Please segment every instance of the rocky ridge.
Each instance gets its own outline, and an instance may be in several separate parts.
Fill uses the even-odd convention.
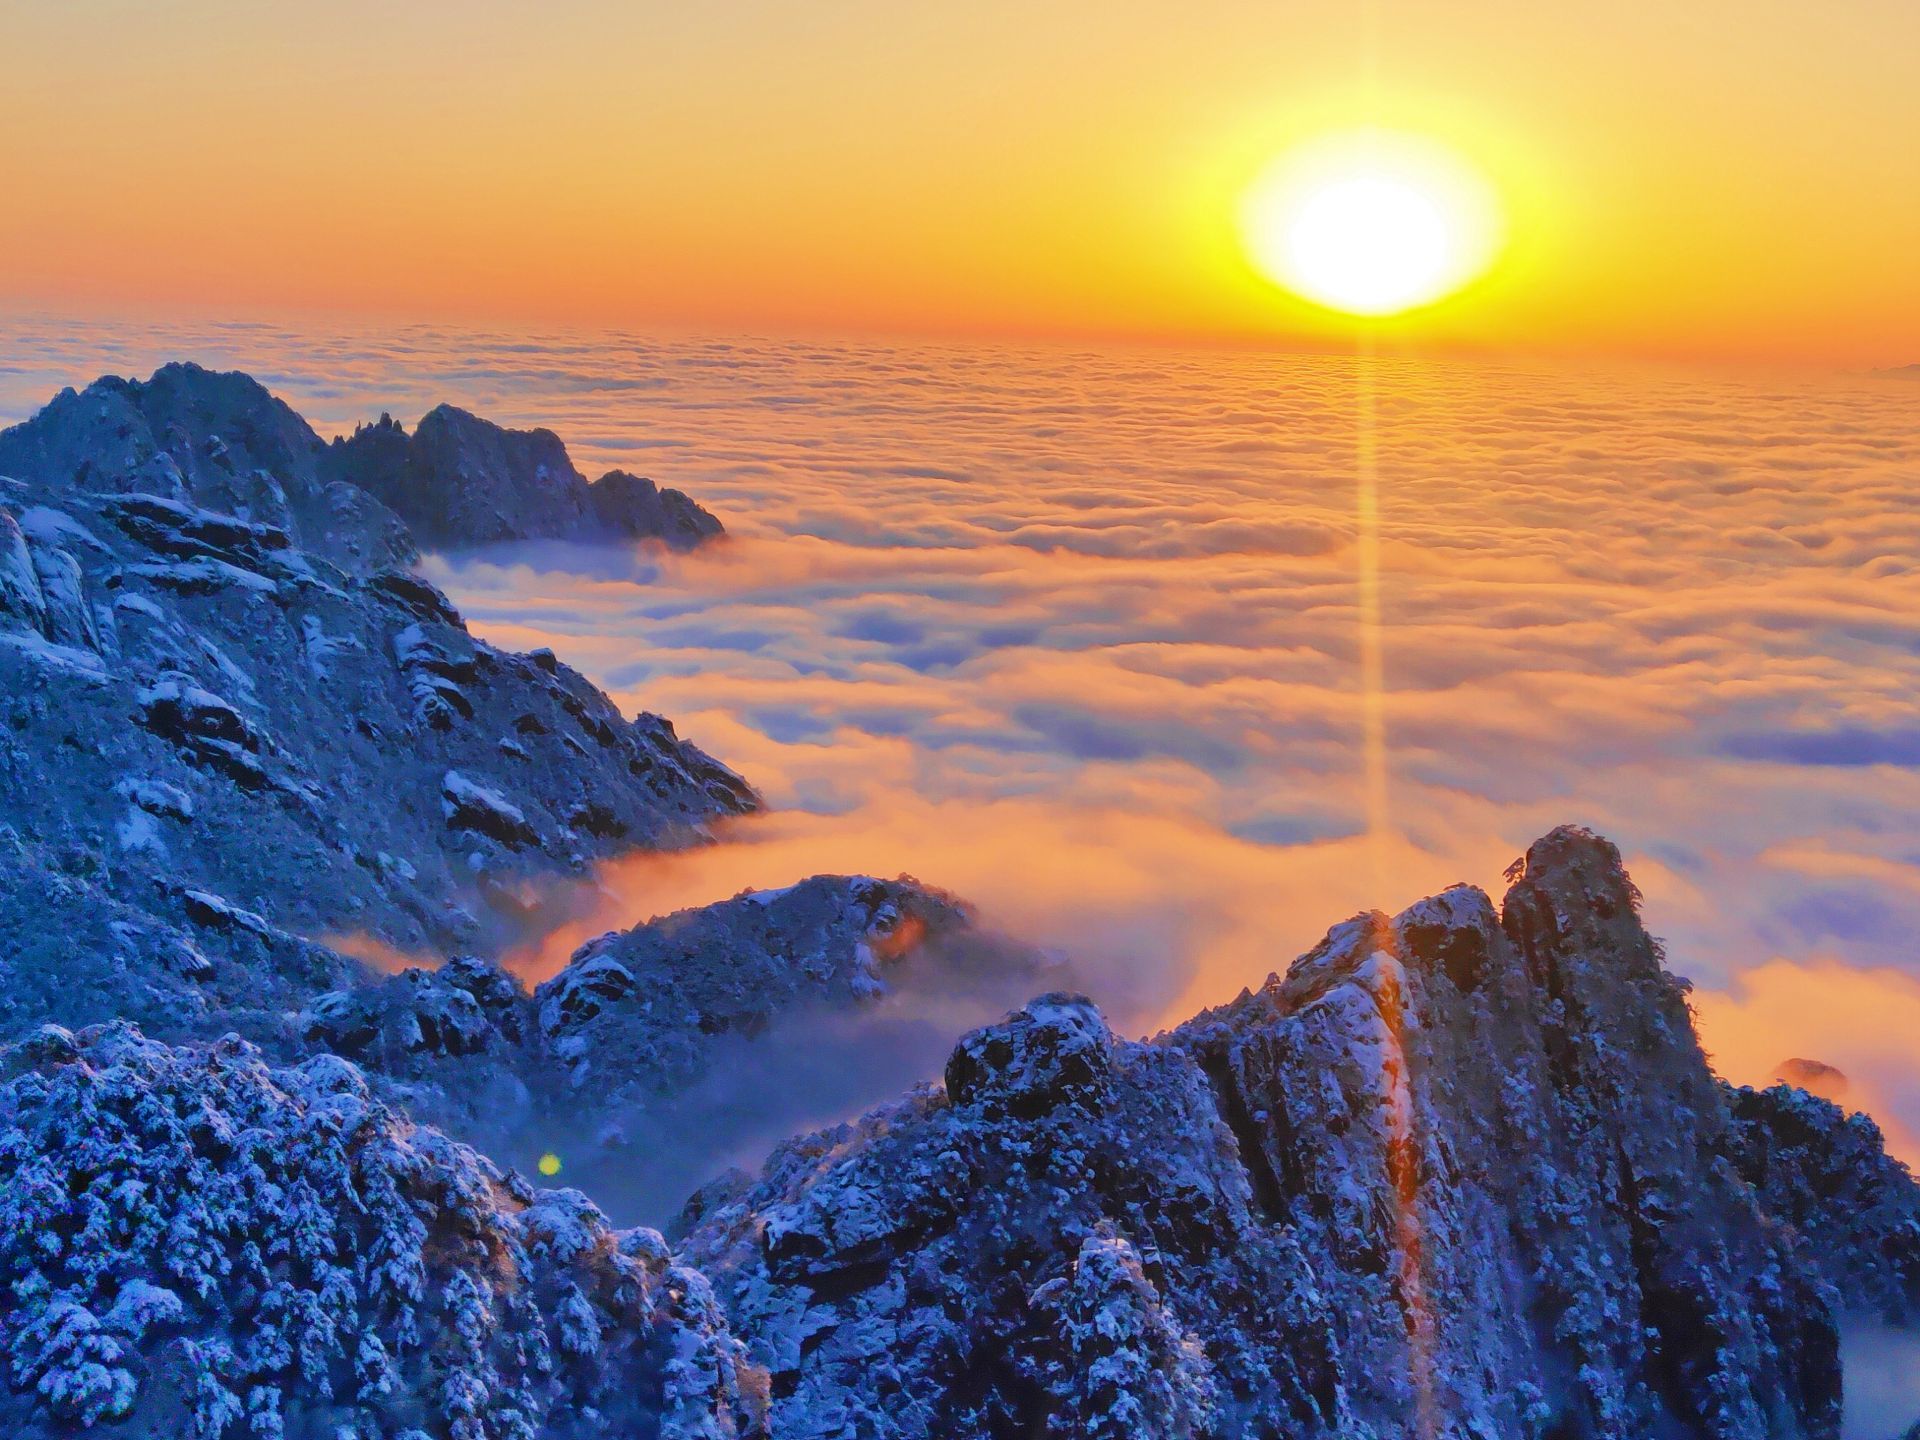
[[[1765,1213],[1791,1226],[1804,1242],[1808,1259],[1838,1295],[1841,1310],[1901,1327],[1920,1328],[1920,1191],[1905,1167],[1886,1153],[1883,1136],[1870,1118],[1785,1084],[1763,1089],[1724,1087],[1723,1095],[1731,1115],[1732,1163],[1755,1190]]]

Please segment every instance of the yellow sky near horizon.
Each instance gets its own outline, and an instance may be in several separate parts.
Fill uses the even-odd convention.
[[[1345,328],[1275,292],[1245,261],[1234,226],[1238,195],[1276,152],[1322,130],[1376,122],[1433,136],[1479,164],[1503,196],[1510,249],[1473,291],[1399,325],[1413,340],[1552,350],[1874,365],[1920,360],[1920,85],[1920,5],[1878,0],[1819,7],[1773,0],[1634,0],[1547,6],[1515,0],[1374,0],[1374,4],[1090,3],[632,5],[593,0],[527,5],[418,0],[408,6],[21,0],[0,21],[0,305],[54,308],[327,309],[465,320],[782,329],[1328,340]]]

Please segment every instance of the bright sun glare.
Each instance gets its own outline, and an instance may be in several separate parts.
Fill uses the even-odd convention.
[[[1482,275],[1492,262],[1501,242],[1499,207],[1487,181],[1459,156],[1435,142],[1399,132],[1366,130],[1320,137],[1283,155],[1258,177],[1246,194],[1240,216],[1244,244],[1255,266],[1272,281],[1316,305],[1357,316],[1387,316],[1436,303]]]

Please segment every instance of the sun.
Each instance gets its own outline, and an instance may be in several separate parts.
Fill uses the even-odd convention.
[[[1496,257],[1502,241],[1500,210],[1491,186],[1469,163],[1437,142],[1396,131],[1359,130],[1319,137],[1281,155],[1248,187],[1239,215],[1243,242],[1254,266],[1269,279],[1312,304],[1354,316],[1385,317],[1432,305],[1484,275]]]

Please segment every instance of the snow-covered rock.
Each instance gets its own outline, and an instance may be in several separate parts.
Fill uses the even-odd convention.
[[[703,1074],[720,1037],[758,1034],[786,1013],[811,1005],[848,1006],[883,993],[889,968],[931,944],[957,964],[1008,967],[1026,984],[1035,974],[1032,952],[978,935],[959,901],[911,881],[820,875],[772,894],[753,894],[668,916],[582,945],[559,975],[539,986],[535,996],[541,1035],[550,1052],[574,1061],[577,1083],[607,1098],[611,1089],[652,1094],[684,1086]]]
[[[39,545],[32,549],[32,559],[45,608],[44,632],[50,641],[73,648],[98,652],[103,648],[96,618],[90,606],[80,563],[72,554],[55,546]]]
[[[501,1070],[511,1070],[522,1063],[512,1050],[530,1037],[531,1004],[527,993],[507,971],[476,957],[456,957],[436,969],[411,967],[390,978],[352,990],[330,992],[317,997],[308,1008],[304,1034],[332,1052],[393,1072],[402,1071],[414,1057],[449,1058],[491,1052]]]
[[[146,915],[132,933],[159,936],[177,928],[180,886],[228,896],[288,937],[367,933],[386,945],[430,953],[500,946],[520,933],[525,889],[623,850],[700,842],[713,818],[749,812],[759,802],[742,780],[653,716],[624,717],[610,699],[551,655],[516,656],[474,639],[445,595],[395,565],[416,554],[400,520],[368,494],[322,472],[326,447],[294,413],[248,378],[171,365],[144,383],[112,379],[60,395],[33,419],[0,433],[0,702],[0,815],[12,848],[0,870],[0,928],[23,938],[0,956],[0,1039],[23,1024],[129,1018],[170,1039],[194,1032],[224,1005],[287,1016],[339,982],[339,958],[317,960],[321,947],[262,954],[254,936],[199,935],[214,978],[206,985],[143,953],[132,974],[117,969],[123,947],[59,944]],[[448,796],[450,772],[479,788]]]
[[[450,770],[443,776],[441,787],[443,813],[449,828],[471,830],[510,846],[537,845],[540,837],[522,810],[495,789],[472,780],[457,771]]]
[[[478,678],[477,647],[464,630],[451,625],[417,621],[396,632],[392,638],[394,654],[407,683],[417,721],[434,729],[449,730],[463,719],[471,719],[476,709],[468,691]]]
[[[41,633],[46,630],[46,604],[26,538],[11,510],[0,509],[0,625]]]
[[[141,723],[154,734],[177,745],[192,760],[223,772],[246,789],[256,789],[265,783],[266,773],[262,758],[266,744],[259,730],[225,699],[179,675],[172,673],[134,693]]]

